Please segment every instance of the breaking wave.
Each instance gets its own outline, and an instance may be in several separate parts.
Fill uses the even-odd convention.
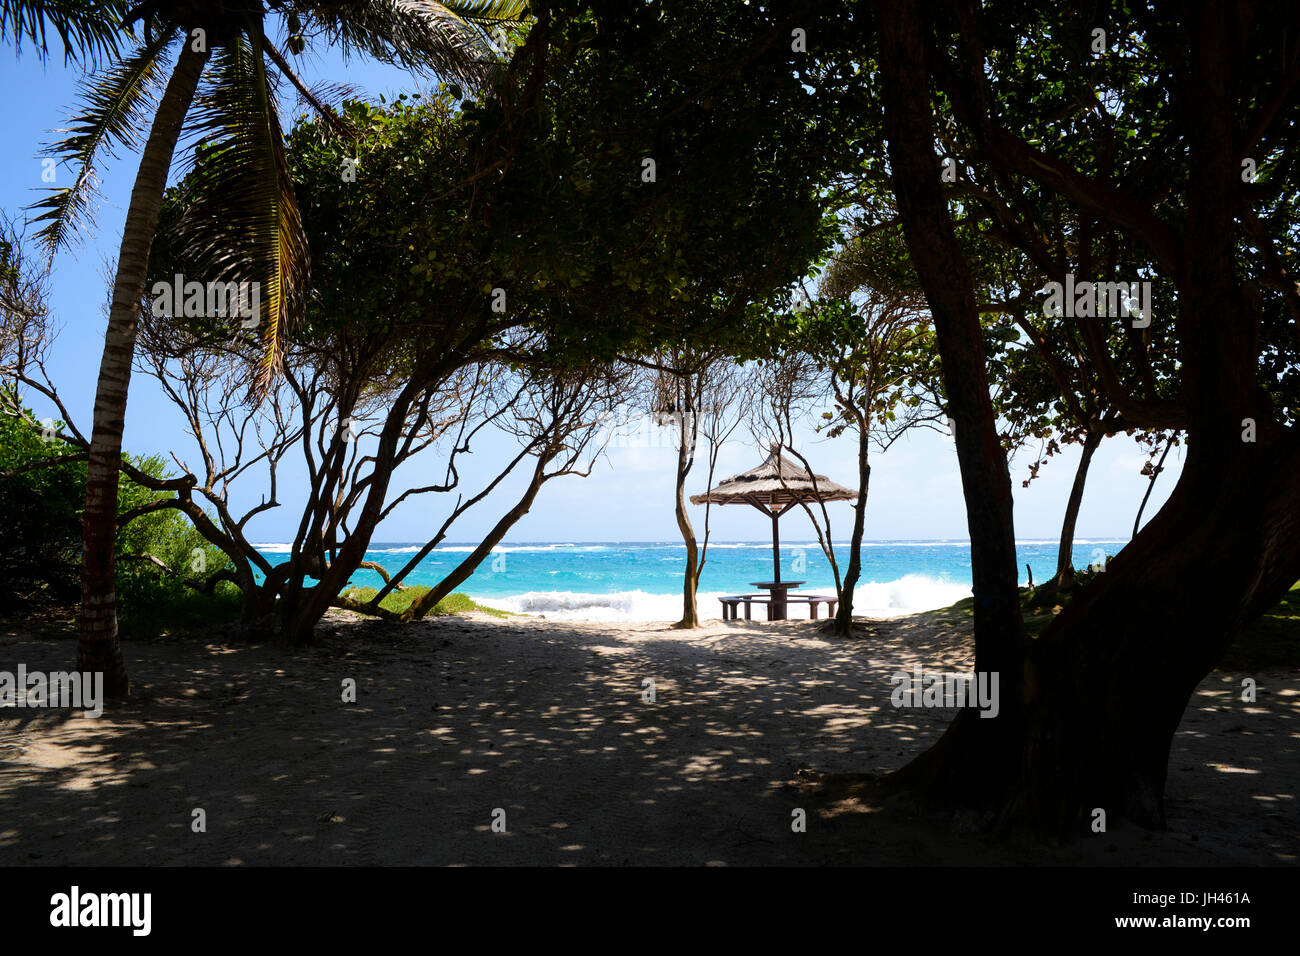
[[[515,595],[473,595],[474,599],[486,605],[517,613],[543,615],[550,620],[573,621],[674,621],[681,617],[682,599],[680,593],[666,594],[648,593],[640,589],[607,593],[589,593],[566,591],[531,591]],[[860,582],[856,588],[854,614],[862,616],[887,617],[944,607],[970,596],[970,585],[917,574],[909,574],[890,582]],[[744,592],[713,591],[697,595],[701,619],[720,619],[721,613],[720,596]],[[801,593],[834,594],[833,586],[803,587]],[[799,605],[791,611],[794,618],[806,617],[807,609]],[[753,611],[756,618],[765,618],[765,611],[757,607]]]

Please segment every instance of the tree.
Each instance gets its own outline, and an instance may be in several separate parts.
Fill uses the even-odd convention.
[[[0,240],[0,374],[11,383],[0,387],[0,531],[7,543],[3,569],[8,588],[0,600],[16,595],[22,587],[27,595],[69,599],[77,594],[77,572],[80,562],[81,510],[85,500],[87,443],[60,399],[46,369],[46,358],[56,336],[48,306],[48,273],[39,270],[26,253],[24,237],[10,225]],[[160,512],[158,502],[171,494],[158,490],[169,483],[159,456],[124,456],[119,479],[116,588],[137,611],[179,595],[183,575],[174,569],[199,559],[221,570],[226,563],[215,550],[207,547],[181,515]],[[20,394],[20,388],[53,404],[64,420],[38,419]],[[211,592],[215,579],[194,586]]]
[[[806,90],[836,68],[823,48],[805,53],[791,50],[790,36],[799,16],[716,0],[633,6],[578,0],[558,9],[539,44],[536,29],[514,62],[516,86],[499,100],[475,105],[469,117],[481,158],[472,208],[489,223],[502,263],[534,292],[564,301],[548,325],[551,341],[605,360],[647,355],[663,345],[710,344],[740,357],[744,341],[763,334],[746,321],[801,277],[837,236],[820,191],[833,162],[851,163],[852,139],[830,99],[817,102]],[[502,114],[506,102],[532,102],[534,107],[508,123]],[[820,145],[814,158],[806,150],[810,140]],[[507,140],[506,155],[490,146]]]
[[[708,550],[711,504],[705,502],[704,535],[702,542],[697,537],[686,506],[685,485],[694,466],[701,433],[707,444],[706,487],[711,487],[721,446],[747,417],[753,400],[752,381],[740,363],[715,348],[685,346],[664,349],[647,363],[652,373],[644,379],[651,413],[656,424],[675,430],[677,437],[674,502],[675,518],[687,552],[683,583],[683,615],[676,626],[680,628],[699,627],[697,593]]]
[[[394,395],[408,388],[406,380],[387,376],[387,367],[360,360],[362,335],[337,335],[319,344],[289,343],[281,382],[254,407],[247,399],[248,368],[257,363],[256,349],[202,341],[169,320],[142,319],[139,365],[156,379],[189,424],[200,467],[191,467],[183,452],[173,452],[183,482],[172,497],[148,503],[141,512],[174,509],[188,515],[203,536],[229,557],[230,577],[243,591],[243,625],[249,636],[273,633],[290,643],[308,643],[319,615],[332,605],[388,616],[380,602],[442,541],[455,520],[484,498],[531,455],[537,462],[523,495],[465,561],[402,615],[407,620],[420,618],[463,581],[530,507],[542,485],[553,478],[585,471],[579,459],[600,453],[596,438],[599,414],[617,392],[613,380],[595,370],[584,376],[511,369],[497,361],[463,367],[435,382],[405,408],[398,442],[386,453],[378,441],[393,421]],[[373,562],[346,557],[345,550],[364,555],[377,524],[413,497],[462,492],[435,536],[395,575]],[[283,459],[297,455],[308,475],[296,534],[285,560],[277,562],[261,553],[250,540],[249,522],[265,511],[282,506],[277,477]],[[465,496],[456,465],[480,433],[494,426],[517,434],[522,448],[481,491]],[[392,474],[427,453],[444,455],[445,479],[387,496],[373,519],[362,511],[377,471]],[[351,575],[362,568],[379,572],[385,586],[365,604],[339,595]],[[252,482],[265,488],[257,503],[235,510],[233,490]],[[305,609],[321,606],[313,619]]]
[[[1035,449],[1026,484],[1037,478],[1040,468],[1071,443],[1084,446],[1063,518],[1056,574],[1039,588],[1040,598],[1071,587],[1074,530],[1093,453],[1105,437],[1123,432],[1150,446],[1154,457],[1163,432],[1137,426],[1111,404],[1098,376],[1103,373],[1135,382],[1150,399],[1174,400],[1177,390],[1176,343],[1160,319],[1161,305],[1177,296],[1172,283],[1160,275],[1139,242],[1115,226],[1065,202],[1051,190],[1033,182],[1020,182],[1017,196],[1007,197],[999,173],[980,160],[978,143],[946,112],[934,129],[943,192],[951,204],[954,241],[966,256],[980,315],[993,403],[1004,447],[1013,454],[1024,448]],[[909,254],[887,163],[869,160],[849,177],[851,186],[843,192],[849,236],[832,263],[827,277],[841,292],[866,286],[897,289],[919,297],[924,292]],[[1049,108],[1085,116],[1097,106],[1096,91],[1067,79],[1057,84],[1046,98]],[[1128,315],[1127,284],[1138,275],[1153,286],[1143,329],[1097,319]],[[1100,293],[1084,302],[1086,315],[1048,305],[1046,283],[1064,283],[1070,289],[1076,287]],[[1101,161],[1110,163],[1115,144],[1131,134],[1120,119],[1095,131],[1109,143]],[[879,89],[857,97],[869,128],[880,129]],[[1127,83],[1128,67],[1122,57],[1102,59],[1091,65]],[[1092,363],[1089,350],[1101,337],[1113,358],[1105,367]],[[1075,119],[1068,119],[1070,142],[1091,143]],[[1054,59],[1066,55],[1055,39],[1045,49]],[[1033,96],[1034,80],[1022,85]]]
[[[245,595],[245,624],[297,645],[310,642],[315,625],[361,566],[374,528],[404,499],[456,488],[455,460],[489,416],[481,413],[486,380],[499,373],[505,334],[527,320],[530,308],[522,296],[503,312],[492,311],[481,277],[492,272],[489,251],[464,215],[464,193],[452,188],[467,174],[469,159],[452,92],[445,90],[424,104],[403,98],[386,108],[350,101],[342,104],[340,118],[357,132],[351,141],[325,135],[320,121],[299,122],[289,137],[287,159],[305,233],[316,252],[310,298],[300,322],[287,333],[280,378],[259,393],[267,416],[255,419],[258,392],[247,394],[263,345],[236,319],[186,315],[145,300],[148,368],[186,417],[199,444],[195,492],[217,509],[218,523],[200,529],[233,556]],[[247,541],[243,525],[261,511],[277,506],[276,469],[280,460],[301,446],[308,475],[308,491],[287,560],[274,566]],[[167,195],[149,278],[162,280],[193,271],[194,248],[185,240],[211,211],[195,201],[214,155],[201,152],[194,171]],[[450,444],[446,481],[389,498],[390,482],[406,462],[438,443]],[[243,517],[226,513],[227,485],[252,467],[269,481],[269,498]]]
[[[858,484],[848,562],[838,586],[839,603],[834,627],[837,634],[848,635],[852,622],[854,592],[861,575],[861,548],[864,534],[871,469],[870,450],[874,446],[883,452],[910,429],[939,419],[933,334],[927,317],[917,303],[899,295],[865,289],[853,303],[823,299],[808,313],[789,346],[805,353],[814,376],[812,390],[818,403],[829,403],[833,408],[822,413],[818,428],[834,439],[848,432],[857,442]],[[833,554],[829,526],[825,539]]]
[[[259,3],[246,10],[220,5],[203,9],[181,0],[161,0],[136,7],[120,25],[124,29],[139,22],[145,37],[130,55],[119,59],[91,80],[85,92],[86,109],[73,120],[72,134],[51,150],[77,169],[74,183],[37,204],[50,253],[66,240],[88,213],[98,154],[135,145],[149,128],[124,227],[95,403],[84,520],[82,588],[78,669],[104,672],[106,696],[126,695],[129,684],[117,637],[113,582],[117,473],[139,307],[168,173],[183,125],[191,117],[196,133],[212,143],[197,201],[209,209],[199,222],[210,227],[195,234],[202,269],[210,281],[256,281],[264,285],[265,316],[258,316],[265,351],[260,380],[265,387],[280,361],[283,337],[300,310],[310,265],[283,150],[272,70],[287,79],[309,103],[329,115],[272,41],[266,11]],[[289,51],[301,53],[309,36],[413,68],[432,68],[478,84],[485,79],[488,61],[482,36],[448,6],[430,1],[398,6],[375,0],[359,4],[305,3],[273,9],[289,38]],[[524,3],[472,3],[464,11],[478,24],[519,18]],[[15,5],[14,19],[30,37],[40,13],[69,17],[63,4]],[[166,77],[165,87],[149,121],[149,101]],[[179,45],[179,55],[169,73],[165,58]],[[118,10],[116,3],[97,10],[105,19]]]
[[[853,165],[850,127],[838,121],[838,100],[807,95],[840,69],[823,48],[798,51],[790,36],[811,11],[774,11],[717,0],[671,3],[628,7],[592,1],[569,3],[517,56],[519,89],[502,100],[537,104],[519,123],[507,123],[492,114],[503,107],[486,103],[470,117],[483,130],[478,142],[507,141],[505,150],[486,149],[473,207],[490,223],[503,263],[533,291],[563,303],[547,317],[547,337],[554,347],[602,360],[641,359],[674,349],[691,356],[709,352],[742,358],[760,352],[770,330],[758,319],[828,250],[838,231],[825,212],[821,185],[836,164]],[[691,552],[695,536],[680,495],[677,520],[688,550],[683,623],[699,619],[693,596],[701,565]],[[679,488],[693,464],[693,443],[678,445]],[[815,8],[842,17],[840,3],[814,4]],[[694,431],[696,422],[682,419],[683,430]],[[744,111],[725,106],[745,102]]]
[[[378,569],[364,557],[376,525],[413,496],[461,492],[456,460],[484,428],[504,428],[520,437],[521,449],[485,488],[460,495],[436,535],[360,609],[381,614],[381,600],[443,539],[453,522],[487,496],[523,461],[537,460],[525,493],[449,580],[459,583],[527,510],[545,481],[585,470],[581,460],[598,451],[595,417],[614,388],[602,366],[554,346],[543,332],[555,304],[515,284],[495,260],[492,238],[466,210],[470,192],[459,188],[472,163],[454,93],[446,88],[430,98],[404,96],[388,107],[344,102],[341,116],[359,133],[353,142],[321,137],[316,122],[299,123],[289,138],[289,162],[307,236],[318,253],[307,314],[288,336],[282,380],[262,396],[266,417],[258,417],[242,393],[258,347],[245,330],[145,304],[144,363],[188,420],[199,454],[192,491],[216,509],[216,521],[203,523],[193,502],[178,502],[212,540],[230,553],[245,594],[245,621],[293,643],[308,643],[315,625],[359,568]],[[309,489],[287,560],[274,565],[250,545],[243,526],[259,512],[278,506],[275,474],[281,459],[302,445]],[[193,215],[191,182],[187,179],[169,194],[150,278],[187,271],[186,218]],[[399,469],[428,448],[446,453],[444,480],[389,494]],[[269,495],[243,516],[229,513],[229,485],[251,469],[269,481]],[[435,588],[432,603],[415,602],[406,616],[421,616],[440,596]],[[347,158],[356,176],[338,175]]]
[[[1169,744],[1190,695],[1234,637],[1300,577],[1300,443],[1294,427],[1296,326],[1300,303],[1278,249],[1294,241],[1296,94],[1295,50],[1283,46],[1297,29],[1296,12],[1247,3],[1229,9],[1207,2],[1176,10],[1108,5],[1101,20],[1143,56],[1098,57],[1091,51],[1088,24],[1007,4],[950,4],[950,17],[923,20],[918,3],[877,3],[878,53],[893,185],[915,265],[934,316],[947,393],[957,421],[957,442],[972,542],[977,670],[1001,672],[1003,705],[996,721],[963,710],[939,742],[891,781],[938,805],[983,809],[1005,824],[1022,823],[1050,832],[1081,832],[1099,809],[1145,826],[1161,826]],[[1112,406],[1135,427],[1186,430],[1188,454],[1177,486],[1162,509],[1035,641],[1026,640],[1018,606],[1009,476],[997,439],[970,266],[956,238],[935,149],[936,89],[982,168],[998,184],[1000,208],[1021,210],[1009,223],[1012,237],[1035,229],[1035,206],[1020,204],[1024,183],[1125,234],[1175,291],[1165,312],[1180,364],[1174,396],[1151,394],[1139,374],[1123,375],[1102,322],[1083,323],[1082,345]],[[1148,339],[1129,321],[1123,347],[1141,353]],[[1246,159],[1267,172],[1252,182]],[[1138,617],[1134,608],[1155,606],[1161,613]],[[1025,56],[1024,37],[1034,37],[1035,56]],[[1095,94],[1077,97],[1083,77]]]
[[[604,450],[600,440],[605,420],[621,393],[619,383],[609,368],[596,365],[581,371],[566,370],[557,374],[543,370],[527,374],[523,396],[514,404],[509,417],[503,420],[503,427],[513,432],[536,461],[523,492],[481,541],[442,581],[412,602],[402,616],[402,620],[420,620],[465,581],[503,539],[510,529],[529,511],[544,483],[565,475],[589,476],[592,462]]]

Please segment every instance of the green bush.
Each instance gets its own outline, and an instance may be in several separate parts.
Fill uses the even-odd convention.
[[[182,578],[203,582],[230,564],[223,551],[207,542],[184,514],[174,509],[163,509],[137,517],[118,531],[116,585],[119,604],[119,627],[125,636],[154,638],[166,634],[200,629],[214,621],[232,618],[238,612],[240,591],[233,583],[219,582],[211,595],[193,590]],[[123,476],[119,489],[119,515],[156,500],[172,497],[173,493],[151,491]],[[135,467],[154,478],[169,478],[161,455],[131,458]],[[177,573],[169,574],[151,562],[135,559],[139,556],[151,556]]]
[[[20,608],[39,596],[74,605],[79,597],[81,541],[87,467],[84,461],[69,461],[25,471],[0,480],[0,604]],[[225,554],[205,541],[186,516],[173,509],[164,509],[138,517],[118,531],[116,587],[123,632],[154,637],[177,627],[192,628],[237,612],[240,591],[230,583],[219,584],[212,595],[198,594],[178,577],[135,557],[148,554],[181,575],[202,581],[229,565]],[[0,472],[78,451],[55,434],[36,428],[14,415],[0,414]],[[119,515],[173,493],[150,491],[122,474],[119,485]],[[168,478],[161,456],[124,456],[137,468],[155,478]]]
[[[9,476],[0,475],[0,603],[8,605],[41,590],[60,600],[76,600],[79,591],[81,540],[81,513],[85,502],[86,462],[74,461],[29,470]],[[43,460],[76,452],[53,432],[45,432],[14,415],[0,413],[0,473]],[[17,403],[12,392],[5,391],[0,398],[8,408]]]
[[[117,584],[119,598],[139,599],[156,594],[159,587],[169,590],[188,589],[179,578],[167,575],[153,563],[123,559],[139,555],[150,555],[185,577],[201,581],[227,566],[229,561],[221,550],[204,539],[185,515],[175,509],[164,509],[137,517],[118,531],[116,549],[119,558]],[[124,477],[119,486],[119,515],[153,501],[172,497],[172,493],[150,491]],[[131,459],[134,466],[154,478],[168,478],[161,455]]]

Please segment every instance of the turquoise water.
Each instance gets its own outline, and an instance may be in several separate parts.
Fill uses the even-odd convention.
[[[459,589],[488,605],[561,619],[625,620],[668,620],[679,616],[685,553],[681,542],[594,543],[556,542],[504,544],[497,549]],[[945,606],[971,594],[969,543],[965,541],[877,541],[864,543],[862,577],[855,594],[855,612],[874,615],[897,614]],[[771,580],[773,570],[771,542],[711,542],[699,588],[701,615],[719,617],[717,595],[754,592],[751,582]],[[795,540],[781,546],[781,579],[802,580],[804,593],[835,593],[830,565],[815,541]],[[450,543],[435,549],[407,578],[405,584],[435,585],[476,547],[475,543]],[[1049,578],[1056,567],[1056,542],[1036,540],[1017,542],[1022,584],[1027,583],[1023,565],[1031,565],[1035,582]],[[395,573],[422,547],[419,543],[375,543],[366,557]],[[1074,542],[1074,566],[1081,568],[1119,550],[1125,542],[1118,539],[1081,539]],[[378,587],[383,582],[374,571],[360,571],[351,579],[355,585]],[[262,545],[258,548],[274,563],[286,559],[287,545]],[[835,543],[841,569],[847,561],[847,544]]]

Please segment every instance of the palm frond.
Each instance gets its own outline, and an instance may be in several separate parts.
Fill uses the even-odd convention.
[[[360,52],[416,72],[428,72],[481,89],[496,58],[487,39],[487,30],[496,25],[510,25],[522,21],[528,4],[516,2],[438,2],[434,0],[362,0],[348,5],[324,5],[312,11],[312,18],[332,44],[337,44],[346,56]]]
[[[307,86],[269,38],[265,43],[265,52],[282,76],[289,80],[298,93],[300,102],[304,102],[312,108],[322,122],[324,128],[337,135],[350,137],[354,132],[338,112],[322,99],[317,90]],[[327,97],[329,93],[322,89]]]
[[[117,55],[119,42],[123,35],[121,25],[127,9],[126,0],[99,0],[95,3],[84,0],[0,0],[0,41],[11,40],[20,55],[24,41],[32,44],[39,59],[44,62],[48,54],[48,30],[56,33],[63,44],[65,62],[80,58],[86,62],[94,62],[100,57],[111,57]]]
[[[214,51],[212,72],[190,118],[192,129],[204,139],[195,151],[192,171],[186,180],[183,208],[171,239],[207,281],[260,283],[260,311],[257,328],[263,343],[263,359],[256,388],[264,391],[282,366],[286,335],[301,313],[310,274],[309,254],[292,186],[275,97],[265,66],[260,23],[249,26],[249,39],[240,38]]]
[[[447,0],[445,5],[450,11],[464,20],[482,25],[520,25],[528,18],[530,6],[528,0]]]
[[[171,41],[174,32],[167,30],[102,75],[85,82],[81,95],[85,108],[72,119],[70,127],[58,131],[72,134],[47,148],[46,156],[58,157],[77,171],[73,186],[50,190],[50,195],[28,208],[45,211],[32,220],[44,224],[37,235],[50,255],[80,231],[93,223],[93,197],[98,178],[96,164],[100,153],[115,157],[117,148],[136,149],[147,132],[156,90],[160,84],[162,55]]]

